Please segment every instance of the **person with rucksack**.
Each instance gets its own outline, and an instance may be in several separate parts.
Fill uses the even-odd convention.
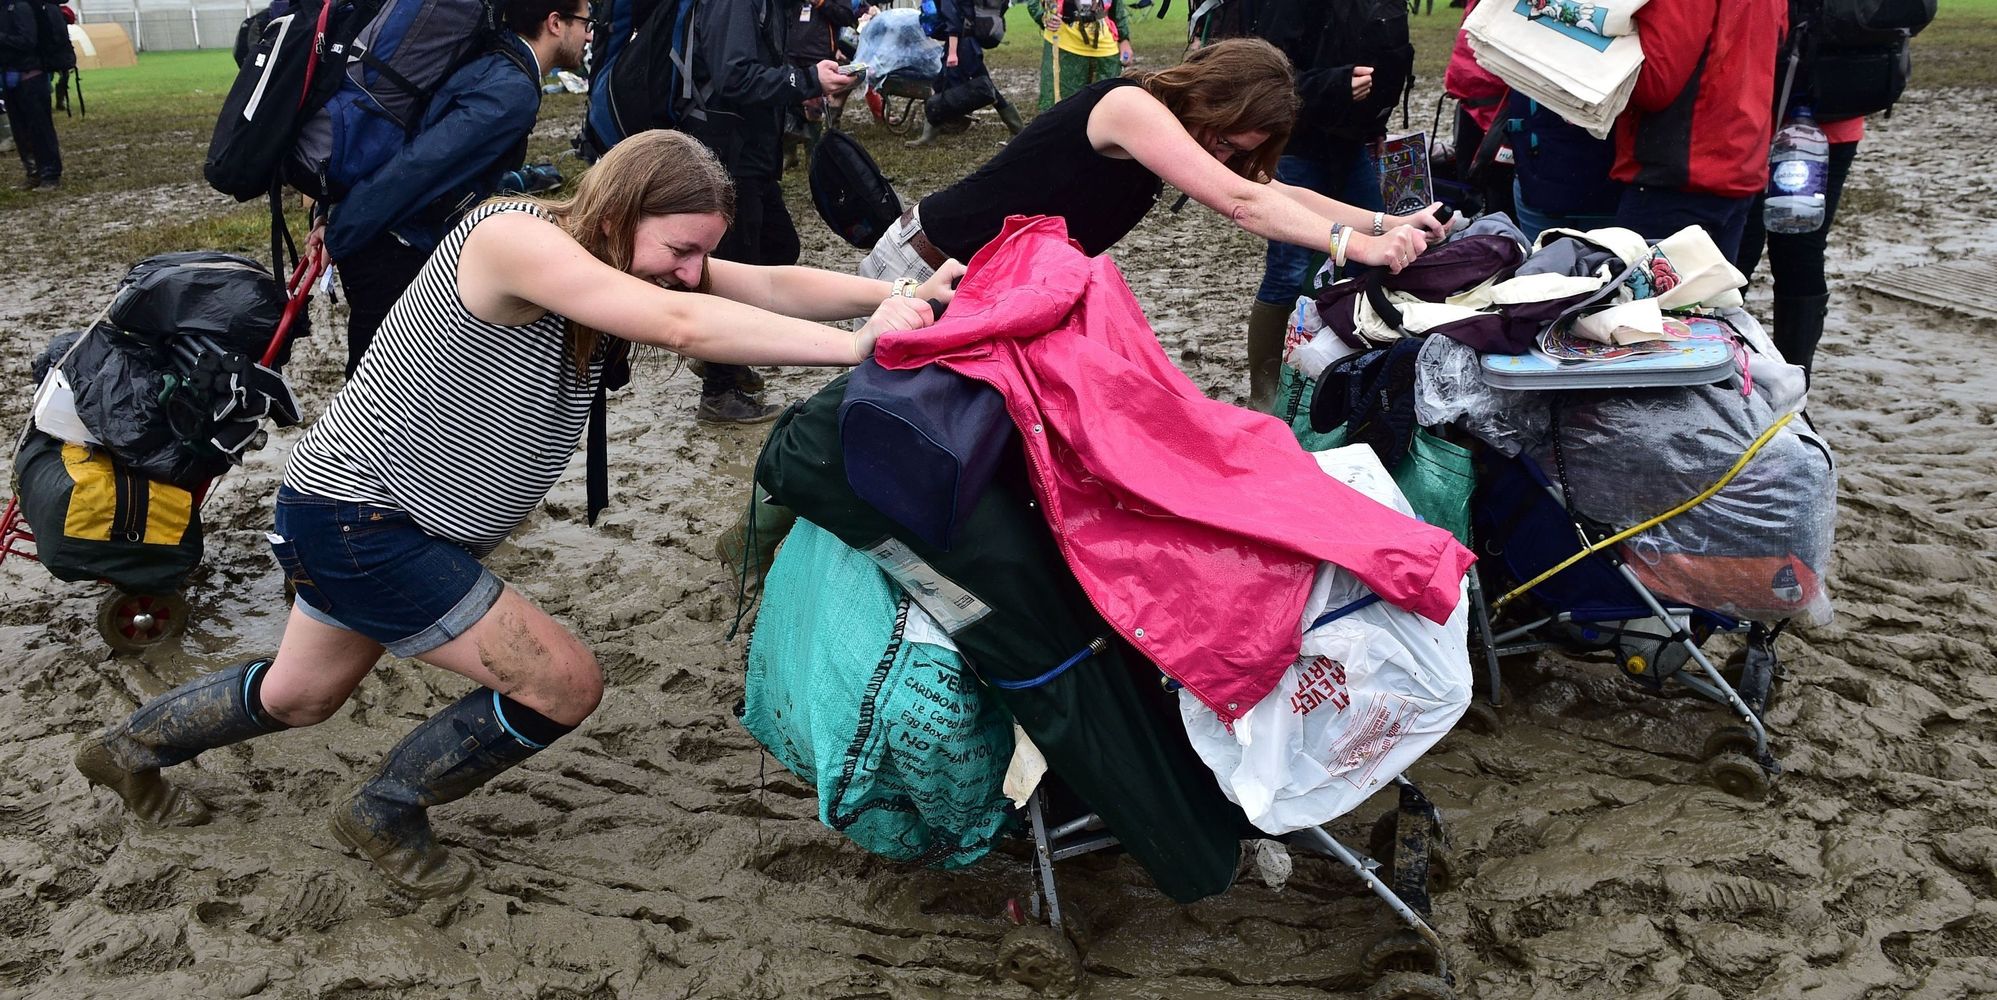
[[[1753,276],[1766,245],[1773,286],[1772,339],[1785,360],[1802,367],[1807,377],[1823,333],[1830,297],[1825,268],[1825,252],[1845,183],[1865,132],[1865,116],[1889,111],[1906,87],[1911,70],[1910,39],[1935,17],[1934,0],[1890,0],[1872,4],[1841,0],[1791,0],[1791,27],[1777,69],[1784,110],[1810,108],[1827,144],[1821,223],[1807,232],[1770,232],[1763,227],[1766,191],[1750,207],[1740,252],[1733,262],[1743,275]]]
[[[360,129],[346,128],[350,141],[333,144],[321,173],[326,177],[326,197],[318,202],[308,253],[322,246],[338,270],[349,303],[347,376],[351,379],[385,317],[424,265],[439,239],[473,206],[497,190],[503,173],[521,166],[539,108],[541,76],[556,69],[579,69],[592,26],[586,0],[506,0],[500,30],[468,51],[428,97],[412,132],[382,136],[387,149],[359,140]],[[372,122],[369,95],[349,82],[328,103],[328,117]],[[341,191],[343,176],[359,176]]]
[[[906,145],[919,147],[933,143],[940,136],[939,126],[953,119],[968,120],[969,113],[987,105],[993,106],[1010,135],[1017,135],[1025,126],[1015,106],[1008,100],[990,75],[984,59],[985,48],[996,41],[989,36],[981,39],[977,28],[980,18],[973,0],[932,0],[923,7],[926,14],[933,4],[934,18],[929,34],[945,43],[942,66],[936,78],[934,93],[925,103],[921,134]]]
[[[41,0],[0,0],[0,99],[4,99],[7,117],[26,176],[21,187],[29,190],[59,188],[64,166],[52,111],[51,74],[66,74],[75,69],[75,55],[69,39],[67,23],[58,4]]]
[[[1784,0],[1678,0],[1643,5],[1633,16],[1644,58],[1626,107],[1614,126],[1616,153],[1611,176],[1625,185],[1614,223],[1651,239],[1663,239],[1692,224],[1703,227],[1726,258],[1737,255],[1749,207],[1768,179],[1767,159],[1774,123],[1776,52],[1788,19]]]
[[[1044,31],[1038,108],[1043,111],[1094,82],[1119,76],[1134,57],[1125,0],[1027,0],[1028,12]]]
[[[829,59],[843,62],[850,52],[842,48],[838,35],[842,30],[857,27],[861,16],[860,5],[870,10],[873,5],[862,0],[858,6],[853,0],[804,0],[798,16],[789,22],[786,49],[786,56],[792,66],[806,72],[814,72],[818,62]],[[793,112],[792,123],[802,122],[803,144],[814,145],[820,130],[836,128],[844,108],[846,93],[841,92],[810,99]]]
[[[797,18],[796,0],[676,0],[691,5],[690,87],[697,95],[695,113],[650,124],[679,128],[712,148],[736,185],[734,222],[715,252],[717,259],[755,265],[795,265],[801,254],[801,242],[781,189],[783,132],[787,115],[808,99],[849,91],[859,80],[839,73],[837,63],[828,57],[807,70],[789,64],[785,57],[788,24]],[[702,370],[702,391],[695,419],[712,424],[753,424],[774,420],[780,408],[763,400],[761,375],[742,365],[707,363]],[[674,5],[663,0],[647,23],[658,26]]]
[[[1403,0],[1259,0],[1253,9],[1252,33],[1281,49],[1295,67],[1300,108],[1296,126],[1276,165],[1275,177],[1280,182],[1371,211],[1370,232],[1379,237],[1387,227],[1379,164],[1374,151],[1386,133],[1389,116],[1412,85],[1414,57]],[[1248,313],[1249,407],[1269,413],[1275,406],[1288,317],[1306,277],[1313,250],[1274,239],[1267,244],[1263,277]]]
[[[570,464],[607,366],[635,343],[715,362],[843,366],[864,361],[883,332],[916,329],[934,320],[927,299],[948,303],[957,268],[918,288],[806,268],[763,268],[721,261],[712,254],[729,225],[733,188],[715,155],[684,134],[659,129],[630,136],[582,176],[569,200],[497,199],[474,210],[441,240],[429,264],[392,311],[359,370],[295,446],[278,493],[271,545],[296,595],[277,653],[202,674],[80,742],[74,764],[91,784],[113,790],[134,815],[158,825],[194,825],[208,820],[210,808],[160,774],[208,750],[324,721],[341,707],[386,651],[451,671],[478,685],[421,723],[332,811],[332,835],[407,895],[430,898],[458,893],[475,878],[472,863],[438,844],[427,810],[462,798],[582,725],[604,696],[604,673],[587,644],[482,563],[539,506]],[[865,317],[857,331],[815,323]]]

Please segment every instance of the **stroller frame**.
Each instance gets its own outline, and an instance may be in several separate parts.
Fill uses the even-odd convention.
[[[1367,974],[1381,977],[1367,994],[1368,1000],[1447,996],[1452,979],[1442,940],[1429,921],[1432,908],[1430,892],[1431,854],[1447,850],[1440,812],[1413,782],[1402,776],[1392,780],[1399,797],[1396,809],[1380,817],[1375,836],[1391,831],[1384,844],[1374,843],[1373,852],[1392,855],[1384,861],[1350,850],[1322,827],[1311,827],[1272,839],[1338,861],[1384,903],[1405,928],[1387,935],[1367,950],[1361,964]],[[1013,934],[1000,944],[999,970],[1010,978],[1043,987],[1049,984],[1046,971],[1032,968],[1031,958],[1049,958],[1071,964],[1070,972],[1079,978],[1080,958],[1071,944],[1056,885],[1055,862],[1117,846],[1118,840],[1094,813],[1057,825],[1049,823],[1042,790],[1035,790],[1024,807],[1031,829],[1038,883],[1032,897],[1031,916],[1045,918],[1060,956],[1047,955],[1042,939]]]
[[[1558,575],[1589,565],[1612,572],[1638,603],[1632,607],[1587,611],[1547,610],[1528,621],[1494,633],[1492,614],[1474,568],[1471,577],[1472,609],[1485,654],[1489,701],[1494,707],[1501,702],[1500,657],[1542,651],[1614,652],[1626,675],[1657,691],[1672,680],[1729,710],[1741,724],[1715,732],[1702,748],[1707,779],[1724,791],[1746,798],[1763,798],[1782,768],[1771,752],[1762,717],[1781,669],[1772,644],[1788,624],[1739,620],[1695,606],[1663,601],[1643,583],[1612,546],[1601,546],[1530,586],[1522,586],[1513,596],[1527,594]],[[1610,533],[1592,530],[1575,516],[1562,492],[1532,460],[1522,455],[1513,458],[1572,528],[1579,552],[1600,544]],[[1702,650],[1703,642],[1716,632],[1746,635],[1740,682],[1733,684]],[[1662,623],[1670,630],[1665,635],[1628,627],[1635,621]],[[1696,663],[1696,674],[1685,668]]]

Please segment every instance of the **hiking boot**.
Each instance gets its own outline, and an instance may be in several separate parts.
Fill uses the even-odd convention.
[[[31,175],[23,180],[19,186],[20,190],[34,190],[40,188],[44,182],[39,176]]]
[[[738,389],[730,389],[715,393],[703,393],[696,414],[698,422],[716,424],[759,424],[773,420],[781,409],[774,404],[764,403],[760,396]]]
[[[161,768],[191,760],[201,752],[286,728],[284,724],[249,708],[249,693],[271,661],[264,658],[201,676],[145,704],[124,722],[84,738],[74,757],[74,765],[90,784],[111,789],[134,815],[150,823],[168,826],[195,826],[209,820],[209,809],[194,795],[163,780]]]
[[[427,816],[428,807],[456,801],[541,750],[509,732],[499,713],[497,692],[479,687],[418,726],[391,750],[380,771],[336,807],[329,826],[339,843],[370,861],[383,877],[405,893],[422,899],[459,893],[471,884],[475,873],[471,863],[438,844]]]
[[[735,386],[748,393],[760,393],[765,389],[766,377],[760,372],[749,366],[732,366],[735,370]],[[709,367],[707,363],[697,359],[688,361],[687,366],[689,371],[705,381],[708,375]]]

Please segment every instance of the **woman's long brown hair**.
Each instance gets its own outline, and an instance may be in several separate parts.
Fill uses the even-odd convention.
[[[703,144],[679,131],[651,130],[627,137],[580,176],[574,195],[563,201],[509,198],[534,202],[547,212],[562,229],[601,262],[628,273],[633,260],[635,228],[647,217],[681,214],[719,214],[732,225],[734,205],[733,182],[714,154]],[[580,373],[585,373],[603,333],[572,320],[567,321],[567,352]],[[698,291],[708,288],[704,271]]]
[[[1259,38],[1236,38],[1205,45],[1188,54],[1184,61],[1163,69],[1127,73],[1170,110],[1191,135],[1204,130],[1215,136],[1257,131],[1268,134],[1268,140],[1252,152],[1231,158],[1227,164],[1239,175],[1258,182],[1274,175],[1276,162],[1293,129],[1300,106],[1290,62],[1278,48]]]

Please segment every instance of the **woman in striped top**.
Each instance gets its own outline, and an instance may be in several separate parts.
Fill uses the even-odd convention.
[[[575,451],[606,360],[619,342],[657,345],[697,359],[734,364],[852,365],[868,357],[878,334],[932,322],[926,299],[949,300],[957,265],[919,288],[801,267],[760,267],[708,259],[733,215],[731,180],[706,147],[680,133],[654,130],[624,141],[583,176],[572,200],[493,202],[475,211],[448,235],[389,314],[358,370],[299,443],[279,491],[272,547],[297,595],[278,654],[200,676],[82,743],[75,762],[90,782],[112,788],[132,811],[153,822],[186,826],[206,821],[208,808],[159,774],[207,749],[325,720],[340,707],[385,650],[462,674],[481,686],[418,727],[333,814],[336,839],[370,859],[392,883],[417,896],[445,895],[469,885],[472,866],[436,845],[425,809],[463,796],[579,725],[602,697],[602,673],[586,645],[480,563],[545,497]],[[872,314],[857,332],[821,324]]]

